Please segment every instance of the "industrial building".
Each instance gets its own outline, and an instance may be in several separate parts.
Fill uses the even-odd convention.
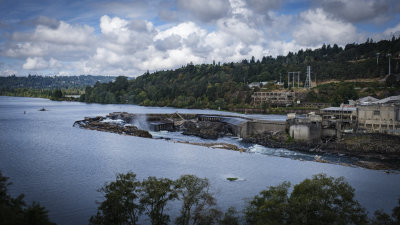
[[[261,105],[265,103],[270,105],[277,106],[290,106],[294,104],[296,95],[295,92],[255,92],[252,96],[254,105]]]

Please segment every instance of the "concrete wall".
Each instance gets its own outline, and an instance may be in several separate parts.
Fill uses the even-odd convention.
[[[299,141],[309,142],[320,141],[321,137],[321,127],[316,124],[295,124],[290,126],[289,131],[290,136],[296,140]]]
[[[284,121],[272,121],[262,120],[259,120],[255,121],[249,121],[241,126],[241,137],[246,137],[257,134],[260,134],[267,131],[267,132],[274,131],[272,132],[279,131],[285,131],[286,126],[286,122]]]
[[[362,106],[358,108],[358,126],[371,132],[380,132],[385,133],[390,131],[395,130],[400,128],[399,113],[399,106],[391,105],[371,105],[369,106]]]
[[[325,129],[321,129],[321,137],[324,138],[330,137],[334,137],[338,134],[337,133],[336,129],[332,128],[323,128]]]

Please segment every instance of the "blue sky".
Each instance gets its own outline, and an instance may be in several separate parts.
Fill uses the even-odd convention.
[[[177,68],[188,63],[234,62],[254,57],[285,55],[289,52],[307,48],[319,48],[323,43],[344,45],[352,42],[360,43],[371,37],[376,41],[400,35],[400,2],[395,0],[252,0],[132,0],[106,1],[102,0],[0,0],[0,76],[14,75],[23,76],[30,74],[53,75],[77,75],[84,74],[137,76],[148,70],[152,71]]]

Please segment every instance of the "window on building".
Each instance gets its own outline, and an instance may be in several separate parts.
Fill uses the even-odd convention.
[[[380,116],[380,111],[376,110],[373,112],[374,117],[375,116]]]

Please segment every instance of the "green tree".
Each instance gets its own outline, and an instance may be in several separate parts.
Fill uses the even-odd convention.
[[[354,224],[367,224],[368,220],[365,211],[360,205],[358,201],[354,200],[354,190],[342,177],[336,179],[322,174],[314,175],[312,179],[307,179],[295,186],[289,198],[288,191],[290,187],[290,183],[285,182],[275,187],[271,187],[267,190],[263,191],[250,202],[245,211],[246,221],[250,224],[306,224],[310,225],[319,224],[337,224],[341,225]]]
[[[137,224],[138,218],[143,213],[143,208],[139,202],[140,184],[136,179],[136,174],[129,172],[126,174],[118,174],[116,180],[110,183],[107,183],[98,191],[104,194],[105,200],[99,205],[97,215],[90,218],[90,224],[107,225],[132,225]]]
[[[289,210],[289,204],[288,191],[291,185],[287,182],[283,182],[283,183],[277,186],[272,186],[267,190],[261,191],[259,195],[255,196],[246,208],[245,211],[246,216],[246,220],[248,224],[287,224],[288,219],[289,215],[288,208]]]
[[[295,186],[289,200],[289,224],[337,224],[367,224],[368,220],[364,209],[360,206],[359,202],[354,199],[354,189],[346,182],[345,182],[343,177],[338,178],[328,177],[323,174],[314,175],[312,179],[307,179]]]
[[[45,208],[41,206],[37,203],[33,202],[31,206],[27,207],[23,199],[25,195],[21,194],[15,198],[12,197],[7,193],[8,191],[7,187],[13,183],[8,182],[9,178],[2,175],[0,170],[0,225],[27,225],[25,224],[33,225],[56,225],[50,221],[48,217],[48,213]]]
[[[238,214],[237,210],[233,207],[229,207],[231,208],[228,208],[227,213],[226,211],[222,220],[220,220],[219,224],[222,225],[239,225],[239,218],[237,214]]]
[[[49,222],[48,213],[48,212],[45,208],[45,207],[39,205],[41,204],[34,202],[31,205],[25,209],[24,216],[24,223],[26,224],[33,225],[37,225],[54,224]]]
[[[165,208],[169,200],[173,200],[177,198],[177,194],[173,186],[173,181],[167,178],[162,178],[158,179],[155,177],[149,177],[142,181],[142,187],[141,191],[142,191],[140,202],[145,208],[145,212],[150,218],[151,224],[156,225],[162,225],[167,224],[170,220],[169,215],[165,214]]]
[[[56,100],[57,100],[63,97],[63,93],[62,93],[61,89],[57,89],[53,90],[52,94],[52,98]]]
[[[193,175],[182,175],[179,179],[175,181],[175,187],[178,193],[178,197],[182,202],[181,214],[176,220],[176,224],[182,225],[197,224],[198,222],[195,217],[194,212],[197,212],[197,217],[200,217],[200,213],[204,212],[204,210],[202,211],[199,209],[205,209],[209,205],[215,205],[215,200],[213,196],[209,192],[209,182],[207,178],[199,178]]]
[[[399,198],[398,203],[399,205],[393,208],[392,213],[392,217],[385,213],[381,210],[375,211],[374,216],[374,217],[372,220],[371,225],[396,225],[400,224],[400,200]]]

